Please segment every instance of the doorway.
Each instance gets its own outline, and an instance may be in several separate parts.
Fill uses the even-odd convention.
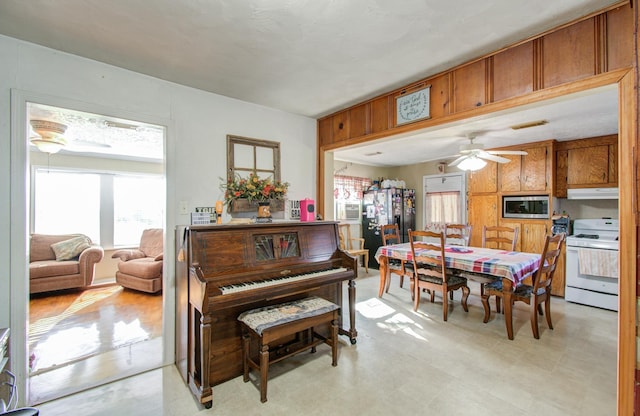
[[[466,175],[463,173],[451,173],[445,174],[423,176],[424,218],[423,224],[425,229],[429,228],[440,229],[445,223],[466,223],[466,200],[465,196],[466,188]]]
[[[634,207],[636,200],[633,190],[638,186],[635,182],[636,175],[619,175],[620,198],[619,203],[620,233],[620,246],[627,249],[620,252],[619,272],[621,277],[619,281],[619,298],[620,312],[618,318],[618,401],[619,409],[631,409],[633,402],[635,363],[636,333],[635,323],[636,303],[635,276],[637,276],[636,264],[632,254],[637,252],[635,213]],[[619,95],[618,119],[618,150],[619,172],[636,172],[634,147],[637,141],[637,122],[634,117],[637,113],[633,71],[629,71],[614,84],[609,84],[605,78],[600,86],[604,88],[616,88]],[[336,153],[336,149],[321,149],[320,160],[324,162],[324,166],[331,165],[331,161],[326,160],[329,154]],[[587,91],[587,89],[598,87],[591,82],[578,85],[574,90]],[[327,186],[326,172],[323,173],[324,187],[321,194],[325,199],[330,191]],[[361,154],[370,154],[371,149],[366,149],[366,143],[357,148]],[[469,124],[475,120],[470,118]]]
[[[166,228],[166,187],[165,164],[166,126],[136,119],[111,116],[109,110],[99,113],[88,113],[80,107],[64,106],[38,99],[25,100],[25,137],[30,140],[37,132],[27,130],[32,119],[55,119],[67,128],[64,146],[57,152],[42,152],[28,139],[24,154],[29,178],[27,192],[28,231],[48,234],[84,233],[105,249],[105,256],[97,266],[93,285],[87,288],[66,290],[34,295],[31,300],[37,302],[38,319],[32,320],[25,335],[28,345],[25,375],[28,404],[32,405],[165,365],[164,292],[153,295],[126,289],[115,283],[114,275],[118,259],[112,259],[111,254],[116,248],[137,247],[144,228]],[[63,207],[69,195],[57,199],[54,187],[76,189],[78,177],[90,177],[97,186],[83,188],[79,193],[81,201],[91,200],[90,195],[99,199],[98,209],[81,209],[65,220]],[[46,209],[46,201],[52,202],[57,209]],[[29,305],[28,277],[25,291]],[[26,316],[32,318],[31,311],[27,305]],[[47,214],[57,210],[59,217]],[[83,223],[90,223],[89,228],[83,228]],[[98,218],[88,214],[99,212]],[[78,201],[70,201],[76,207]]]

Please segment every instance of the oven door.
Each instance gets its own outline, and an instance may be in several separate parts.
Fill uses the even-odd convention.
[[[587,248],[571,246],[567,246],[566,259],[566,275],[565,300],[578,303],[618,311],[618,278],[581,273],[579,264],[580,262],[579,250],[591,250]],[[617,250],[611,250],[611,254],[617,256]],[[601,249],[593,249],[595,253]],[[615,266],[617,269],[617,261]]]

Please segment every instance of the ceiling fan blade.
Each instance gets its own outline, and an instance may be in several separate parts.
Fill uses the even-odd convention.
[[[495,155],[503,154],[512,155],[527,155],[529,154],[525,151],[515,151],[503,150],[505,151],[495,150],[497,151],[491,150],[493,151],[488,151],[486,152]]]
[[[459,157],[452,162],[448,164],[449,167],[453,167],[458,165],[461,162],[468,157],[467,155],[463,155]]]
[[[75,140],[68,142],[70,150],[78,150],[78,151],[91,149],[92,148],[111,148],[111,145],[107,144],[84,140]]]
[[[486,152],[478,152],[477,157],[484,159],[493,161],[499,163],[506,163],[510,162],[510,159],[509,159],[491,154]]]

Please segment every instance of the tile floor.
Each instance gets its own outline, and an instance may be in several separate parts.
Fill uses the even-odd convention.
[[[437,296],[435,305],[424,298],[417,313],[413,312],[408,286],[399,289],[397,277],[393,277],[390,292],[381,298],[377,298],[378,280],[377,270],[372,270],[366,276],[363,269],[357,282],[358,342],[351,346],[345,336],[341,338],[338,367],[331,367],[329,346],[321,345],[316,354],[303,353],[275,365],[270,373],[267,403],[261,404],[256,381],[244,384],[241,376],[214,387],[214,405],[209,410],[196,403],[174,366],[165,367],[40,405],[41,414],[48,416],[75,414],[86,416],[122,414],[151,415],[303,415],[351,414],[384,415],[405,414],[514,416],[519,415],[614,415],[616,411],[616,343],[617,313],[570,303],[556,297],[552,301],[553,332],[541,321],[541,338],[536,340],[532,337],[526,305],[517,303],[514,314],[515,341],[507,340],[503,316],[494,314],[487,324],[482,323],[483,313],[476,284],[471,283],[470,310],[465,314],[457,298],[447,323],[442,321],[442,308]]]

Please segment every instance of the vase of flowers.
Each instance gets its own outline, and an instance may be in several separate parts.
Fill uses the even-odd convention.
[[[258,216],[265,215],[269,219],[271,215],[271,211],[278,211],[284,209],[284,200],[289,186],[288,182],[274,181],[270,177],[266,178],[260,178],[256,173],[251,173],[248,178],[243,178],[237,175],[232,179],[228,180],[220,186],[224,191],[224,203],[227,207],[227,212],[231,213],[236,212],[258,212]],[[259,204],[262,204],[263,208],[261,210]]]

